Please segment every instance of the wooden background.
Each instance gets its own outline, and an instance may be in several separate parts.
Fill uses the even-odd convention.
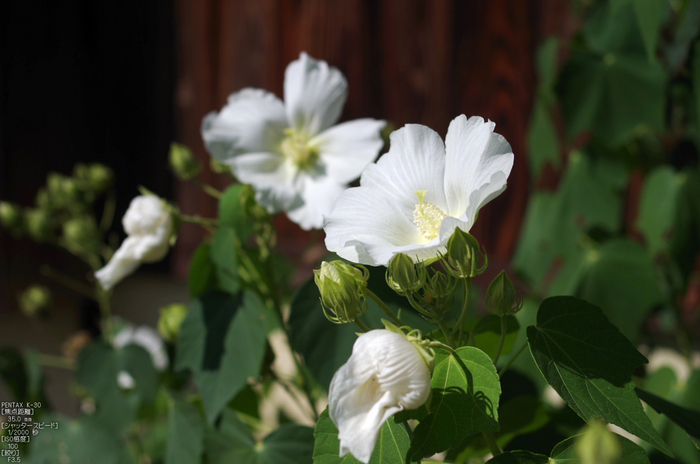
[[[525,143],[536,79],[533,64],[537,43],[551,34],[566,35],[571,28],[567,0],[536,0],[222,0],[182,1],[177,4],[178,32],[178,77],[176,94],[177,130],[179,141],[193,147],[202,160],[209,161],[202,144],[199,130],[202,118],[207,112],[220,110],[230,93],[249,86],[267,89],[282,97],[284,67],[303,51],[338,68],[348,77],[349,95],[342,120],[364,117],[384,118],[399,127],[409,122],[429,125],[444,137],[449,122],[459,114],[478,115],[496,121],[496,131],[505,136],[515,152],[515,164],[506,192],[484,209],[472,232],[494,258],[506,261],[514,250],[528,194],[528,179]],[[214,215],[215,204],[192,185],[179,186],[178,199],[183,211]],[[183,229],[174,261],[177,274],[185,275],[192,249],[201,240],[201,232],[192,227]],[[285,220],[278,220],[281,246],[294,248],[308,239],[307,235]],[[222,180],[208,172],[209,182],[221,185]]]

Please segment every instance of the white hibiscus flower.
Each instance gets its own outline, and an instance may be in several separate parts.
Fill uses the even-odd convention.
[[[400,334],[389,330],[373,330],[359,336],[354,345],[351,357],[334,375],[329,390],[329,416],[339,430],[338,436],[340,443],[339,456],[344,456],[350,453],[361,462],[367,463],[370,459],[383,423],[391,416],[405,409],[416,409],[425,403],[430,395],[431,387],[430,378],[432,367],[432,358],[426,352],[422,353],[419,348]]]
[[[360,119],[333,126],[339,118],[347,96],[347,83],[341,72],[322,61],[315,60],[302,52],[299,60],[292,62],[286,69],[284,87],[284,103],[271,93],[262,90],[247,88],[231,95],[226,106],[218,113],[211,113],[203,120],[202,135],[209,152],[220,161],[230,166],[239,179],[254,186],[258,193],[258,201],[271,212],[286,211],[289,218],[304,229],[321,228],[322,216],[329,213],[335,200],[351,181],[358,177],[364,167],[375,159],[383,144],[380,133],[385,121],[370,119]]]
[[[480,208],[505,190],[507,178],[512,168],[514,157],[510,146],[502,136],[493,132],[495,124],[478,117],[467,118],[462,115],[453,120],[449,127],[445,144],[436,132],[425,126],[410,124],[392,133],[390,150],[375,164],[370,165],[363,171],[359,187],[348,189],[339,197],[330,215],[325,218],[326,245],[328,249],[353,262],[369,265],[386,265],[395,254],[404,253],[419,261],[428,260],[446,252],[446,243],[457,227],[468,233]]]

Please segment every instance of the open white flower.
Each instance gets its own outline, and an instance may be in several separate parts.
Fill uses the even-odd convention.
[[[106,265],[94,274],[104,289],[109,290],[126,276],[134,272],[142,262],[154,262],[163,258],[167,254],[173,224],[170,212],[166,209],[165,204],[161,199],[150,195],[141,195],[133,199],[122,220],[124,229],[128,236]]]
[[[512,168],[514,158],[510,146],[502,136],[493,132],[495,124],[478,117],[467,118],[462,115],[453,120],[449,127],[445,144],[436,132],[425,126],[410,124],[392,133],[390,150],[375,164],[371,164],[363,171],[359,187],[348,189],[339,197],[330,215],[325,218],[326,245],[328,249],[353,262],[370,265],[386,265],[395,254],[404,253],[419,261],[423,261],[445,253],[447,241],[457,227],[468,233],[474,222],[479,209],[506,189],[506,180]]]
[[[340,449],[338,454],[342,457],[349,453],[363,463],[367,463],[371,456],[382,425],[390,416],[405,409],[415,409],[424,404],[430,395],[430,368],[427,361],[416,346],[402,335],[388,330],[372,330],[360,336],[354,344],[351,358],[334,374],[329,391],[329,414],[339,431]]]
[[[286,211],[290,219],[305,229],[321,228],[322,216],[329,213],[335,200],[351,181],[358,177],[364,167],[375,159],[383,144],[380,132],[386,122],[373,119],[360,119],[333,126],[339,118],[347,96],[347,83],[341,72],[322,61],[315,60],[302,52],[299,60],[292,62],[286,69],[284,85],[284,103],[273,94],[259,89],[246,88],[229,96],[227,105],[218,113],[211,113],[203,120],[202,135],[209,152],[220,161],[230,166],[239,179],[254,186],[258,193],[258,201],[271,212]]]

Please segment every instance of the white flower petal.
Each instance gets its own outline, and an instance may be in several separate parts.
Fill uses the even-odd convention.
[[[290,126],[294,129],[312,135],[318,134],[335,123],[339,118],[347,96],[347,83],[344,76],[338,69],[331,67],[324,61],[315,60],[302,52],[299,59],[289,64],[285,72],[284,95],[287,116]]]
[[[281,155],[274,153],[249,153],[238,156],[230,161],[230,165],[238,178],[255,187],[258,195],[257,200],[272,213],[300,205],[299,193],[294,186],[294,180],[297,173],[293,165]]]
[[[446,211],[448,215],[458,217],[468,211],[469,220],[473,223],[477,211],[506,188],[506,180],[512,168],[514,158],[511,147],[502,136],[493,132],[495,125],[492,121],[486,122],[480,117],[467,118],[463,114],[453,120],[449,127],[446,139],[447,159],[445,169],[445,190],[448,206]],[[475,196],[473,192],[478,192]]]
[[[430,393],[430,371],[425,361],[414,346],[401,335],[387,330],[374,330],[360,336],[355,343],[351,357],[334,375],[329,391],[329,415],[338,428],[338,437],[340,441],[340,456],[350,453],[362,462],[367,463],[371,457],[382,425],[392,415],[404,409],[414,409],[424,404]]]
[[[380,158],[375,165],[369,165],[362,174],[361,187],[372,186],[386,193],[389,198],[396,202],[411,215],[418,202],[416,191],[427,190],[425,200],[443,210],[447,207],[444,192],[445,158],[445,148],[442,140],[436,132],[425,126],[414,124],[409,124],[391,134],[391,144],[389,152]]]
[[[372,119],[358,119],[334,126],[326,130],[312,139],[309,143],[319,149],[321,162],[325,167],[327,175],[342,184],[346,184],[356,179],[367,165],[375,160],[383,145],[383,141],[381,137],[381,129],[385,126],[385,121]]]
[[[345,190],[345,186],[340,184],[333,179],[328,177],[322,176],[313,177],[302,173],[297,180],[297,188],[299,189],[302,202],[297,206],[290,208],[287,212],[288,217],[294,222],[298,224],[303,230],[320,229],[323,224],[323,216],[329,214],[340,194]]]
[[[284,130],[288,125],[284,105],[274,94],[258,89],[247,88],[229,96],[228,102],[219,113],[210,113],[203,121],[201,133],[208,150],[214,157],[223,162],[243,153],[276,151],[284,135]]]
[[[127,237],[112,257],[106,266],[95,272],[95,276],[104,290],[109,290],[124,278],[134,272],[139,266],[141,261],[133,256],[140,238],[132,237]]]
[[[383,255],[377,256],[368,253],[368,248],[377,251],[380,247],[393,249],[402,246],[411,246],[421,240],[420,234],[412,219],[412,210],[408,212],[384,190],[367,187],[349,188],[339,196],[330,214],[325,217],[324,229],[326,233],[325,243],[328,249],[351,261],[371,265],[385,264]]]

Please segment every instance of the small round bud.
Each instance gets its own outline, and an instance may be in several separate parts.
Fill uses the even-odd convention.
[[[48,198],[42,199],[40,193],[37,197],[37,205],[41,207],[49,207],[55,206],[60,207],[70,207],[81,201],[81,192],[77,182],[71,178],[55,172],[48,175],[46,189]],[[44,206],[40,203],[46,203],[46,206]]]
[[[186,305],[180,304],[173,304],[160,309],[160,316],[157,327],[160,334],[164,339],[170,342],[175,342],[178,338],[181,325],[187,315],[188,309]]]
[[[614,433],[607,428],[605,424],[595,421],[585,428],[583,433],[576,442],[576,453],[581,464],[612,464],[617,462],[621,455],[620,445]]]
[[[195,158],[191,150],[184,145],[173,142],[171,144],[169,156],[169,164],[174,173],[179,179],[184,180],[192,179],[198,175],[201,169],[201,165]]]
[[[484,272],[488,261],[484,252],[481,250],[478,242],[472,235],[457,228],[448,241],[447,248],[447,264],[446,269],[451,275],[457,278],[464,278],[473,277]]]
[[[523,302],[518,294],[514,285],[503,270],[490,284],[487,291],[486,302],[486,306],[489,312],[497,316],[502,317],[515,314],[522,308]]]
[[[99,163],[92,163],[88,165],[79,162],[74,168],[73,174],[83,188],[97,194],[103,192],[109,188],[113,181],[113,171],[108,167]]]
[[[321,270],[314,270],[314,279],[321,295],[321,302],[326,317],[333,323],[342,323],[353,322],[365,312],[368,306],[364,292],[369,274],[365,267],[356,267],[339,260],[331,262],[322,262]],[[325,310],[329,309],[332,315]]]
[[[15,235],[21,235],[23,228],[23,217],[21,209],[19,206],[13,203],[5,202],[0,202],[0,223],[9,231]]]
[[[386,277],[387,284],[397,293],[403,296],[417,292],[425,285],[427,278],[427,271],[423,263],[414,264],[413,260],[407,255],[403,253],[399,253],[392,258],[387,268]]]
[[[40,243],[53,237],[54,227],[53,221],[50,213],[43,209],[32,208],[24,210],[24,218],[27,231],[32,238]]]
[[[63,225],[63,237],[65,240],[67,248],[78,253],[91,253],[99,251],[100,243],[100,234],[96,223],[93,217],[89,216],[80,216],[67,220]]]
[[[23,292],[19,297],[19,304],[22,311],[27,317],[35,317],[46,313],[50,307],[52,299],[49,289],[40,285],[32,285]]]

